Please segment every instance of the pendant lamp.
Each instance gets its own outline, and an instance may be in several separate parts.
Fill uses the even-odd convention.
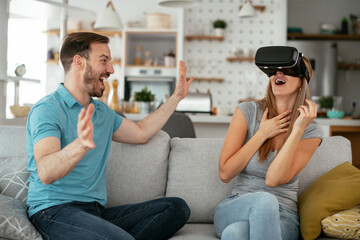
[[[256,15],[255,9],[252,4],[250,0],[246,0],[244,4],[242,5],[240,9],[239,14],[238,16],[242,18],[247,17],[252,17]]]
[[[112,1],[109,1],[106,6],[102,13],[101,13],[97,19],[96,24],[95,22],[94,29],[100,30],[98,29],[112,29],[116,30],[124,28],[123,27],[120,18],[113,5]]]
[[[197,6],[199,4],[199,0],[158,0],[158,4],[165,7],[181,7],[188,8]]]

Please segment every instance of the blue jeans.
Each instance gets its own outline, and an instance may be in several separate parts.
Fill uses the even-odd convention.
[[[230,196],[219,204],[215,210],[214,223],[215,230],[218,237],[224,240],[244,240],[248,239],[255,240],[265,239],[278,240],[297,240],[299,235],[299,218],[296,212],[279,205],[278,201],[274,195],[264,192],[256,192],[242,195],[236,194]]]
[[[125,240],[142,239],[146,240],[155,239],[167,239],[185,225],[190,215],[190,210],[185,201],[179,198],[162,198],[141,203],[125,205],[115,207],[105,208],[96,202],[87,203],[81,202],[71,202],[52,207],[38,212],[30,217],[30,221],[41,234],[44,239],[85,239],[89,240],[94,239],[118,239]]]

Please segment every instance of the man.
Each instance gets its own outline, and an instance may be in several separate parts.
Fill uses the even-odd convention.
[[[190,210],[184,200],[177,198],[163,198],[137,204],[106,208],[106,166],[111,140],[126,143],[146,143],[161,129],[173,112],[178,104],[186,95],[192,78],[187,82],[185,62],[180,61],[178,81],[173,95],[157,111],[137,123],[121,117],[102,102],[91,97],[101,97],[105,88],[103,80],[109,77],[114,71],[107,37],[92,33],[84,32],[70,34],[65,37],[60,54],[60,58],[65,71],[65,80],[56,91],[39,101],[32,109],[29,115],[27,125],[27,142],[28,168],[31,173],[27,203],[29,217],[31,221],[45,239],[167,239],[184,225],[189,218]]]

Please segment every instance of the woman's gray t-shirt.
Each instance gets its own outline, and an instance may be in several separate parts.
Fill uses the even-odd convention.
[[[255,192],[267,192],[276,196],[280,205],[297,212],[297,206],[298,176],[293,177],[287,184],[278,185],[277,187],[268,187],[265,183],[266,173],[269,166],[276,155],[277,151],[270,151],[266,161],[261,163],[258,159],[258,152],[255,153],[243,171],[239,173],[236,180],[236,184],[232,192],[232,194],[238,193],[243,194]],[[244,144],[258,131],[263,113],[259,105],[255,102],[243,102],[238,105],[238,107],[242,112],[245,117],[247,124],[247,135]],[[316,122],[312,122],[305,130],[301,139],[316,138],[322,138],[323,134],[321,129]]]

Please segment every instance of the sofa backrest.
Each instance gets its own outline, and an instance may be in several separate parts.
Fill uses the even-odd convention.
[[[166,196],[175,196],[183,198],[189,205],[191,209],[191,214],[189,222],[213,222],[213,216],[216,206],[229,195],[234,185],[236,177],[231,182],[226,184],[220,181],[218,173],[218,163],[221,149],[224,139],[186,139],[174,138],[170,140],[171,146],[171,150],[169,158],[169,172]],[[306,167],[300,174],[298,195],[309,185],[315,180],[323,174],[334,167],[346,161],[351,162],[351,149],[349,140],[343,137],[338,136],[336,137],[325,137],[323,141]]]
[[[166,196],[165,193],[167,179],[168,165],[168,157],[170,150],[170,138],[168,134],[163,131],[159,131],[148,143],[136,145],[132,144],[125,144],[114,142],[113,141],[109,155],[107,169],[107,179],[108,201],[107,206],[114,206],[124,204],[140,202]]]
[[[340,136],[333,136],[331,137],[325,137],[320,145],[317,149],[312,158],[306,166],[300,173],[299,178],[299,183],[298,196],[314,181],[321,176],[336,166],[343,163],[347,161],[352,163],[352,159],[351,144],[349,140],[344,137]]]
[[[191,214],[189,222],[213,222],[213,215],[216,207],[231,191],[234,185],[234,181],[226,184],[221,181],[219,177],[219,158],[224,139],[186,138],[172,138],[170,142],[171,144],[171,151],[169,157],[169,173],[166,194],[169,197],[174,196],[182,198],[187,202],[191,210]]]
[[[4,126],[0,125],[0,157],[22,157],[26,156],[26,128],[24,127]]]

